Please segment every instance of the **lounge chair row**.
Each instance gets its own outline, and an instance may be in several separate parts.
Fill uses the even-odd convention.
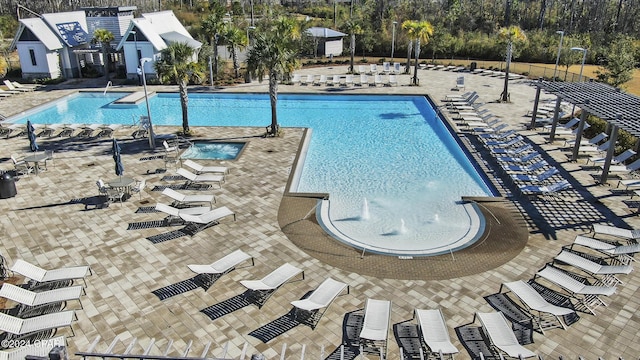
[[[570,183],[564,179],[558,177],[559,170],[540,159],[541,155],[534,150],[532,145],[514,130],[508,128],[507,124],[502,122],[477,103],[479,96],[477,92],[472,91],[462,94],[451,94],[442,99],[452,117],[460,120],[478,136],[488,150],[495,156],[502,168],[517,186],[519,191],[524,195],[541,196],[547,198],[554,196],[557,192],[571,187]]]
[[[348,74],[346,75],[331,75],[333,76],[321,75],[318,76],[311,74],[304,76],[299,74],[295,74],[292,79],[291,84],[325,86],[344,86],[348,87],[353,86],[397,86],[398,82],[397,75],[391,74],[384,76],[380,74],[372,75],[363,74],[357,75]]]
[[[123,126],[119,124],[33,124],[36,136],[59,137],[65,136],[88,137],[109,137],[119,128]],[[14,124],[6,125],[0,124],[0,136],[7,138],[22,136],[27,134],[26,124]]]

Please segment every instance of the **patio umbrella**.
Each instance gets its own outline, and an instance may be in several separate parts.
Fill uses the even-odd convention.
[[[115,171],[116,175],[121,177],[123,174],[124,170],[123,165],[121,161],[120,152],[121,150],[119,146],[116,138],[114,138],[113,141],[112,145],[113,157],[115,164]]]
[[[35,129],[30,120],[28,120],[27,123],[27,132],[28,138],[30,142],[30,148],[32,152],[35,152],[39,150],[39,148],[37,144],[36,139]]]

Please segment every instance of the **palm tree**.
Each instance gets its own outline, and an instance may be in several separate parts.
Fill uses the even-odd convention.
[[[221,34],[224,30],[225,25],[224,18],[226,11],[224,7],[220,6],[218,2],[213,2],[214,5],[210,8],[211,13],[202,21],[201,28],[205,35],[208,37],[210,46],[213,48],[214,65],[213,66],[213,79],[217,81],[218,63],[218,42]]]
[[[505,102],[509,101],[508,85],[510,65],[513,52],[513,42],[521,42],[526,40],[526,36],[522,30],[517,26],[511,26],[507,28],[501,28],[498,35],[501,40],[506,40],[507,44],[505,67],[505,78],[503,90],[500,101]]]
[[[407,62],[405,68],[405,72],[406,74],[410,73],[411,63],[411,55],[413,44],[413,39],[409,35],[409,40],[407,46],[408,51],[407,52]],[[407,31],[408,35],[412,33],[412,27],[414,26],[415,22],[411,20],[406,20],[401,24],[401,28],[406,31]]]
[[[239,65],[238,61],[236,48],[244,49],[248,44],[248,38],[245,32],[241,30],[236,26],[232,24],[228,24],[225,28],[224,34],[223,36],[226,41],[228,50],[230,51],[232,57],[233,65],[235,76],[237,79],[239,76]]]
[[[271,124],[267,135],[278,136],[277,104],[278,81],[283,78],[288,78],[291,74],[299,65],[297,58],[298,52],[298,44],[296,37],[300,35],[290,19],[282,18],[267,28],[260,30],[254,38],[253,45],[249,52],[247,60],[247,68],[250,74],[257,77],[261,83],[267,75],[269,82],[269,92],[271,107]]]
[[[354,74],[354,61],[355,49],[356,35],[361,34],[363,30],[359,24],[353,21],[349,20],[345,25],[345,29],[350,35],[350,63],[349,72]]]
[[[197,63],[193,62],[193,57],[195,50],[186,43],[182,43],[177,42],[171,44],[161,52],[161,59],[155,62],[155,69],[161,82],[175,82],[179,87],[180,99],[182,111],[182,119],[183,135],[190,135],[188,119],[188,98],[187,87],[189,80],[199,75],[197,68]]]
[[[417,73],[419,65],[419,57],[421,44],[421,40],[426,45],[429,41],[431,36],[433,33],[433,27],[430,22],[426,21],[417,21],[410,29],[410,37],[413,37],[415,40],[415,63],[413,80],[412,81],[413,85],[418,85],[418,80]]]
[[[109,56],[108,54],[111,47],[110,42],[115,39],[113,33],[108,30],[101,28],[94,30],[94,34],[93,41],[99,43],[100,43],[102,49],[104,68],[104,74],[107,79],[109,79]]]

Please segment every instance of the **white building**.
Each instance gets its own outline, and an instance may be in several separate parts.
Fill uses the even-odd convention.
[[[73,78],[82,76],[81,70],[90,64],[99,67],[101,72],[103,62],[100,44],[92,44],[93,32],[99,28],[104,28],[112,32],[115,38],[114,43],[119,41],[131,20],[136,7],[87,8],[80,11],[44,14],[39,17],[19,19],[20,25],[12,43],[12,49],[16,49],[18,53],[24,78],[50,78],[55,79],[60,77]]]
[[[153,60],[144,64],[145,77],[156,76],[153,63],[159,56],[161,51],[167,48],[170,43],[177,42],[186,43],[197,51],[194,52],[193,62],[198,60],[198,51],[203,44],[193,38],[179,21],[172,11],[162,11],[157,13],[142,14],[142,18],[136,18],[131,21],[127,30],[121,41],[118,44],[116,50],[123,52],[125,60],[127,78],[137,78],[137,70],[140,64],[140,59],[147,58]]]
[[[341,55],[343,51],[343,37],[347,35],[347,34],[327,28],[316,27],[312,27],[306,30],[307,34],[313,37],[316,48],[316,56],[323,56],[328,57]]]

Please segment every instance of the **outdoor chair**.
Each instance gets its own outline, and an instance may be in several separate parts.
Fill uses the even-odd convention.
[[[20,259],[18,259],[10,269],[13,272],[38,282],[46,282],[64,280],[71,280],[82,279],[86,284],[85,277],[91,274],[91,270],[89,266],[79,266],[59,268],[57,269],[46,270],[37,266]]]
[[[186,266],[195,273],[200,274],[224,274],[229,272],[235,268],[239,264],[247,260],[251,259],[251,265],[254,266],[254,258],[241,250],[237,250],[223,257],[208,265],[204,265],[192,264]]]
[[[23,335],[45,330],[56,329],[60,327],[70,327],[73,334],[73,329],[70,324],[75,320],[75,311],[69,310],[71,311],[65,311],[52,313],[33,317],[25,319],[17,318],[13,316],[0,312],[0,331],[4,331],[11,334],[18,335]]]
[[[590,139],[582,139],[580,143],[580,146],[590,146],[588,145],[596,146],[602,141],[607,139],[609,135],[603,132],[599,134]],[[569,140],[565,140],[565,146],[571,146],[575,145],[576,141],[575,139],[571,139]]]
[[[570,188],[571,184],[566,180],[562,180],[548,185],[520,185],[519,190],[525,195],[534,195],[555,196],[559,192],[566,189]]]
[[[306,298],[301,300],[297,300],[290,303],[295,307],[294,318],[307,322],[314,330],[324,313],[339,294],[347,288],[347,295],[349,292],[349,286],[345,283],[334,280],[330,278],[328,278]]]
[[[209,173],[205,174],[195,174],[184,168],[180,168],[176,170],[177,174],[187,179],[185,186],[189,186],[195,183],[212,182],[216,182],[221,189],[221,185],[224,181],[224,175],[214,174]]]
[[[391,311],[392,303],[386,300],[378,300],[369,298],[366,302],[364,312],[364,317],[362,329],[359,335],[360,346],[365,347],[372,347],[379,350],[382,357],[386,359],[388,335]]]
[[[633,267],[629,265],[603,265],[588,259],[576,253],[567,250],[563,250],[553,259],[553,264],[562,263],[569,265],[580,270],[601,281],[605,285],[610,286],[623,283],[614,275],[621,274],[629,274],[633,269]],[[596,276],[602,276],[601,278],[597,278]]]
[[[640,229],[626,229],[618,227],[600,224],[593,224],[592,230],[594,234],[610,235],[622,238],[629,240],[635,240],[640,239]]]
[[[98,187],[99,195],[106,197],[108,202],[119,200],[121,204],[125,195],[124,191],[119,189],[110,187],[105,184],[103,180],[99,179],[96,183],[97,187]]]
[[[441,359],[443,354],[452,355],[459,352],[457,348],[452,344],[444,317],[440,309],[414,309],[414,318],[417,319],[418,329],[422,340],[427,347],[429,353],[440,355]]]
[[[636,253],[640,252],[640,243],[636,243],[628,245],[618,245],[585,236],[577,235],[571,246],[572,249],[575,244],[595,250],[601,253],[615,258],[622,263],[626,265],[635,260],[632,255]]]
[[[142,193],[144,190],[146,186],[146,179],[141,179],[143,180],[136,181],[136,182],[130,189],[131,192],[134,193],[138,193],[139,195],[139,199],[141,199]]]
[[[10,80],[5,79],[4,82],[5,86],[11,91],[24,92],[30,92],[35,90],[33,88],[21,87],[19,88],[15,86],[14,85]]]
[[[257,307],[262,307],[272,294],[287,282],[299,274],[302,274],[302,280],[304,280],[304,271],[290,264],[286,263],[259,280],[241,280],[240,284],[251,291],[247,296],[259,306]]]
[[[608,171],[610,172],[621,173],[630,173],[636,171],[640,169],[640,159],[635,160],[635,161],[628,165],[618,165],[610,166]],[[599,166],[603,169],[604,169],[604,165]]]
[[[575,312],[573,309],[557,306],[550,303],[529,284],[521,280],[504,283],[501,286],[499,292],[505,287],[516,296],[525,307],[527,311],[531,314],[534,321],[542,332],[546,329],[560,327],[566,330],[566,326],[562,320],[562,316],[571,314]],[[536,315],[532,314],[535,310]]]
[[[555,175],[559,173],[559,169],[552,167],[539,174],[509,174],[514,182],[526,182],[543,183],[548,180]]]
[[[500,162],[508,163],[512,163],[519,164],[519,166],[523,166],[523,164],[526,164],[535,161],[542,156],[539,152],[535,151],[530,153],[529,153],[521,157],[510,157],[512,156],[499,157],[495,160],[497,160]]]
[[[230,170],[226,167],[222,166],[205,166],[198,163],[190,159],[185,159],[182,164],[193,169],[197,174],[210,173],[215,173],[228,174]]]
[[[397,75],[391,74],[389,76],[389,86],[397,86],[398,84]]]
[[[211,207],[189,207],[180,209],[161,203],[157,203],[154,209],[167,215],[164,220],[164,223],[168,225],[182,225],[185,223],[180,216],[182,214],[200,215],[205,213],[211,211]]]
[[[235,222],[236,220],[236,214],[225,206],[223,206],[201,214],[196,215],[187,213],[187,212],[181,210],[186,210],[190,208],[181,209],[178,216],[184,221],[190,224],[194,232],[198,232],[212,226],[217,225],[222,218],[229,216],[233,216]]]
[[[611,159],[611,165],[615,165],[623,163],[627,160],[636,155],[636,151],[628,149],[623,152],[617,156],[616,156]],[[591,161],[595,165],[599,165],[605,163],[606,157],[597,156],[595,157],[591,157],[587,159],[587,166]]]
[[[8,283],[4,283],[0,289],[0,296],[5,298],[27,306],[37,306],[51,303],[77,300],[82,308],[80,297],[83,291],[82,286],[75,286],[59,288],[51,290],[38,292],[34,292],[18,286]]]
[[[578,276],[574,274],[570,275],[566,272],[550,265],[548,265],[534,275],[534,280],[539,277],[543,278],[565,290],[568,294],[576,299],[590,312],[595,315],[595,309],[601,305],[608,306],[600,297],[601,295],[608,296],[613,295],[616,291],[616,286],[590,285],[581,281]]]
[[[28,164],[28,163],[23,160],[20,160],[16,159],[15,155],[11,155],[11,157],[14,167],[14,169],[17,175],[24,175],[28,176],[30,173],[34,171],[34,168]]]
[[[178,207],[182,207],[189,206],[195,203],[208,203],[211,208],[215,202],[215,196],[212,194],[207,194],[189,195],[180,193],[170,188],[165,188],[162,193],[162,194],[167,196],[173,199],[174,201],[171,206]]]
[[[513,358],[521,358],[538,357],[535,353],[531,351],[519,344],[518,340],[512,330],[510,325],[502,312],[494,312],[488,313],[476,312],[474,318],[474,323],[476,318],[480,321],[483,331],[494,348]]]

